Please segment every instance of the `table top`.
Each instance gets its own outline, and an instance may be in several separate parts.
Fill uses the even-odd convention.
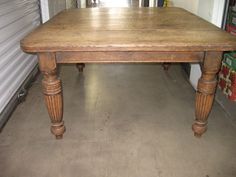
[[[25,37],[21,42],[22,49],[27,52],[46,52],[69,51],[225,51],[236,50],[236,38],[215,26],[183,9],[171,7],[172,8],[98,8],[78,9],[66,10],[60,13]]]

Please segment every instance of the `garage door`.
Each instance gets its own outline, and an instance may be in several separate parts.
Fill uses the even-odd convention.
[[[39,5],[38,0],[1,0],[0,3],[0,127],[3,123],[4,116],[4,111],[11,101],[13,97],[19,89],[25,80],[30,74],[37,64],[37,59],[35,55],[31,55],[23,53],[20,48],[20,40],[37,26],[40,25],[40,18]]]

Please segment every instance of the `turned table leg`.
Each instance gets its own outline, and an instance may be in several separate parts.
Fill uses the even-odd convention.
[[[61,82],[59,78],[57,76],[57,67],[55,55],[54,53],[40,53],[39,56],[39,66],[41,71],[43,75],[42,86],[46,105],[49,115],[50,116],[52,125],[51,126],[51,132],[55,135],[56,139],[61,139],[65,130],[64,122],[62,121],[63,115],[63,104],[62,91]]]
[[[195,122],[192,127],[195,136],[200,137],[207,129],[207,120],[213,104],[215,92],[217,84],[217,77],[216,77],[221,65],[222,53],[223,52],[206,52],[205,58],[202,64],[202,75],[198,82],[198,85],[196,95],[196,118]]]
[[[80,73],[83,72],[84,67],[85,69],[85,64],[83,63],[77,63],[76,66],[78,70]]]

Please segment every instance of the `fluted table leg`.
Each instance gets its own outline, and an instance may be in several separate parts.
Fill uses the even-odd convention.
[[[65,133],[65,128],[64,124],[62,120],[63,116],[63,104],[62,91],[61,82],[59,78],[57,76],[57,67],[55,55],[54,53],[40,53],[39,56],[39,66],[43,76],[42,84],[45,101],[49,115],[51,119],[52,124],[51,127],[51,132],[55,135],[57,139],[61,139],[63,136],[64,131]]]
[[[212,108],[212,106],[214,99],[215,92],[217,84],[217,79],[216,75],[220,69],[222,56],[222,52],[206,52],[205,58],[203,62],[202,69],[202,75],[198,82],[198,85],[196,95],[196,118],[195,122],[192,127],[195,136],[200,137],[207,129],[207,120],[210,112]]]

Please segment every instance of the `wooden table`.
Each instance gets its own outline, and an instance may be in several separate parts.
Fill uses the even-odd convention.
[[[21,41],[21,47],[26,52],[33,53],[37,53],[39,57],[39,67],[44,77],[42,81],[43,91],[48,112],[52,122],[51,131],[57,138],[62,138],[65,128],[63,121],[63,102],[61,82],[57,75],[57,63],[77,63],[82,71],[83,65],[78,63],[140,63],[157,62],[174,63],[178,62],[201,63],[202,75],[198,83],[198,88],[196,94],[196,120],[192,127],[195,135],[200,136],[207,130],[207,120],[214,100],[214,96],[217,84],[216,76],[221,64],[222,52],[227,51],[236,50],[236,38],[196,16],[180,8],[94,8],[92,9],[75,9],[62,12],[35,30]]]

